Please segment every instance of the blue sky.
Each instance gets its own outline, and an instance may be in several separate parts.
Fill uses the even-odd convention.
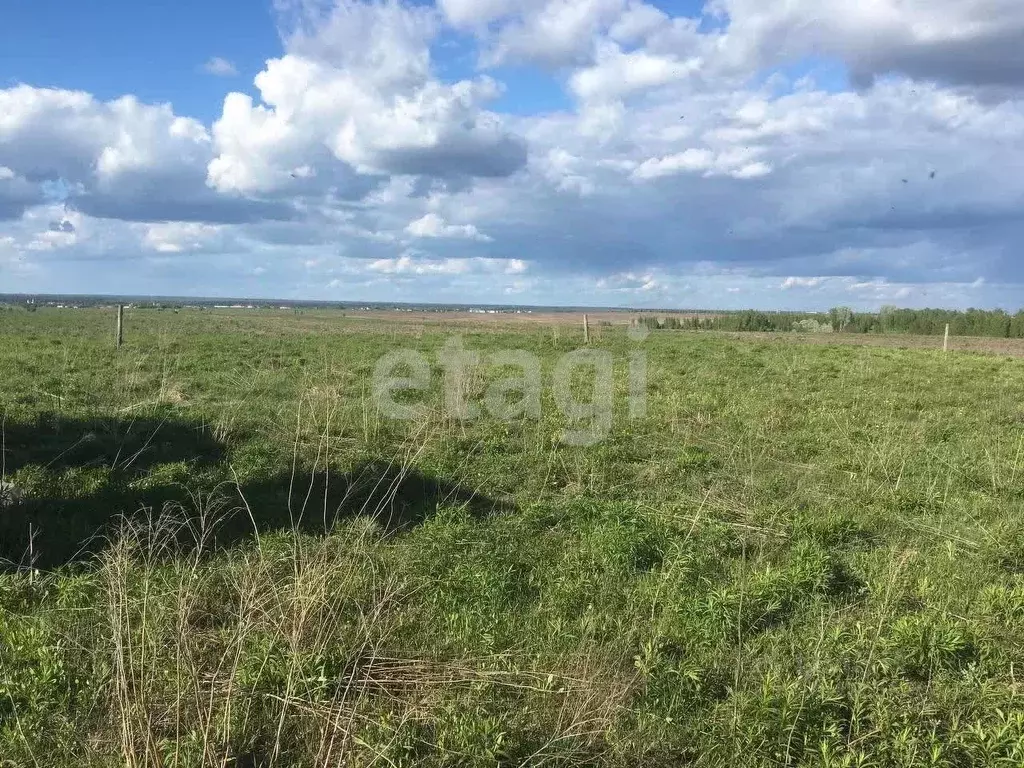
[[[300,0],[152,3],[7,0],[0,11],[0,291],[101,291],[182,294],[623,305],[822,308],[837,303],[1015,307],[1024,302],[1014,243],[1024,234],[1017,212],[1024,201],[1024,6],[985,7],[985,0],[936,0],[930,5],[881,0],[868,8],[832,0],[715,0],[715,14],[698,2],[626,0]],[[984,8],[991,25],[969,25]]]
[[[5,0],[0,28],[0,72],[6,85],[18,83],[86,90],[104,100],[132,93],[145,102],[173,102],[179,112],[211,120],[218,115],[225,84],[211,80],[201,68],[214,55],[232,61],[240,72],[239,86],[248,87],[266,58],[279,54],[281,49],[269,0],[178,0],[171,2],[133,2],[129,0],[105,0],[101,2],[72,2],[68,0]]]

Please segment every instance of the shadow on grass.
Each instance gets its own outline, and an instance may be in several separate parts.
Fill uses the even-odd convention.
[[[186,461],[198,467],[211,466],[224,460],[226,453],[224,446],[201,426],[165,418],[109,419],[76,419],[44,413],[31,423],[4,422],[2,470],[9,475],[28,465],[35,465],[54,472],[61,472],[71,469],[105,469],[123,478],[135,478],[161,464]]]
[[[145,509],[155,518],[169,510],[199,517],[197,506],[212,512],[218,523],[208,542],[221,549],[259,535],[292,528],[313,535],[327,533],[338,522],[358,516],[375,518],[385,536],[395,535],[423,523],[442,505],[465,506],[476,519],[506,510],[508,505],[457,484],[388,462],[364,462],[344,472],[283,472],[256,482],[234,483],[226,449],[203,425],[165,419],[70,419],[45,415],[32,424],[5,424],[3,446],[4,477],[20,480],[19,469],[41,481],[7,484],[0,493],[0,566],[49,568],[87,560],[102,549],[123,519]],[[177,482],[159,481],[168,465],[176,465]]]

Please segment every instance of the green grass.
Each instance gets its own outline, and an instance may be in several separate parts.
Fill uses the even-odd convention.
[[[681,332],[656,332],[639,345],[649,357],[647,416],[628,419],[626,360],[637,346],[622,328],[603,328],[594,344],[616,356],[616,416],[609,438],[591,447],[566,446],[547,377],[540,420],[459,422],[444,411],[438,368],[423,423],[389,422],[369,396],[370,374],[379,355],[401,346],[434,354],[449,338],[441,327],[360,320],[330,312],[128,312],[125,348],[112,350],[113,316],[98,309],[0,313],[0,412],[4,413],[5,476],[18,495],[0,515],[0,747],[1,766],[642,765],[757,766],[1024,766],[1024,715],[1016,677],[1024,668],[1024,361],[985,355],[741,340]],[[579,339],[572,328],[459,328],[465,346],[483,352],[521,348],[542,356],[546,376]],[[468,385],[479,396],[498,372],[484,367]]]

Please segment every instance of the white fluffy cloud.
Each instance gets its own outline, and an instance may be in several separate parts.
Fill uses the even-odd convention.
[[[500,92],[497,83],[486,77],[444,84],[431,73],[429,44],[435,30],[430,13],[392,3],[372,4],[339,0],[329,17],[311,30],[301,27],[287,41],[287,54],[271,60],[254,81],[263,99],[260,105],[242,93],[229,93],[213,132],[218,155],[209,164],[209,185],[223,192],[262,193],[305,184],[314,174],[309,169],[318,167],[330,176],[329,188],[348,187],[355,175],[407,175],[442,178],[509,176],[525,163],[527,147],[503,126],[499,116],[482,108]]]
[[[483,234],[473,224],[458,225],[446,223],[444,219],[435,213],[429,213],[410,223],[406,228],[406,232],[416,237],[423,238],[448,238],[476,240],[483,242],[490,242],[491,238]]]
[[[527,264],[520,260],[491,259],[482,257],[468,258],[449,258],[439,259],[424,257],[407,252],[398,257],[373,260],[366,265],[367,271],[390,275],[442,275],[494,274],[516,275],[521,274],[527,270]]]
[[[159,253],[176,253],[201,249],[217,236],[222,231],[220,227],[193,222],[166,222],[146,225],[143,241],[146,246]]]
[[[599,279],[594,286],[598,289],[618,293],[650,293],[664,290],[664,286],[652,273],[640,274],[626,272]]]
[[[117,259],[125,291],[415,298],[418,288],[447,301],[512,294],[520,301],[633,303],[666,306],[917,303],[1015,303],[1024,274],[1014,246],[1023,235],[1024,176],[1011,172],[1024,161],[1024,5],[1006,0],[875,0],[871,2],[714,0],[700,17],[680,17],[655,0],[438,0],[436,7],[397,0],[280,0],[282,40],[248,90],[226,93],[216,119],[204,122],[130,96],[104,102],[85,92],[17,85],[0,91],[0,279],[14,288],[113,290],[99,265]],[[529,67],[563,93],[558,108],[539,109],[509,68]]]
[[[485,63],[530,62],[554,68],[575,65],[585,65],[594,59],[602,41],[608,38],[627,44],[637,42],[669,22],[669,17],[652,5],[638,0],[439,0],[439,4],[448,22],[457,28],[476,33],[484,45],[481,58]]]
[[[203,70],[209,74],[220,77],[235,77],[239,74],[235,65],[230,61],[221,57],[211,57],[203,66]]]
[[[975,85],[1024,85],[1024,5],[1016,0],[875,0],[861,3],[838,0],[791,0],[781,3],[766,3],[759,0],[715,0],[714,7],[729,18],[727,49],[737,65],[745,67],[775,63],[781,58],[795,58],[810,52],[842,58],[861,83],[883,73],[900,72],[912,77]]]
[[[83,212],[100,217],[131,220],[198,220],[236,222],[289,217],[288,207],[243,200],[232,200],[213,194],[205,185],[206,167],[214,155],[210,133],[200,121],[175,114],[170,104],[146,105],[130,95],[103,103],[85,92],[18,86],[0,91],[0,164],[8,169],[12,178],[0,184],[21,191],[19,215],[29,204],[55,197],[71,200]],[[5,190],[0,187],[0,215],[4,209]]]
[[[175,115],[170,105],[145,105],[129,95],[110,102],[100,102],[85,92],[37,88],[21,85],[0,92],[0,163],[13,173],[31,180],[62,179],[73,184],[113,184],[122,176],[141,169],[176,173],[181,168],[201,163],[208,154],[210,136],[199,121]]]
[[[574,93],[582,100],[614,99],[683,80],[701,70],[702,60],[696,56],[681,60],[672,56],[655,55],[641,50],[624,53],[617,45],[611,45],[602,49],[597,56],[594,64],[578,70],[571,76],[570,85]]]
[[[788,290],[794,288],[816,288],[822,284],[824,278],[816,277],[787,277],[780,286],[784,290]]]
[[[755,160],[755,151],[745,148],[734,148],[717,154],[707,149],[689,148],[681,152],[666,156],[648,159],[635,168],[632,175],[636,179],[643,180],[689,172],[699,172],[706,176],[725,174],[737,179],[756,178],[771,173],[771,166],[765,162]]]

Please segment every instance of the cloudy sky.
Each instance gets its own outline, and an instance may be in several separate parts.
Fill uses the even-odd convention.
[[[1020,0],[598,0],[239,0],[144,3],[134,1],[5,0],[0,7],[0,292],[71,292],[327,299],[683,307],[826,309],[829,305],[1024,307],[1024,7]]]

